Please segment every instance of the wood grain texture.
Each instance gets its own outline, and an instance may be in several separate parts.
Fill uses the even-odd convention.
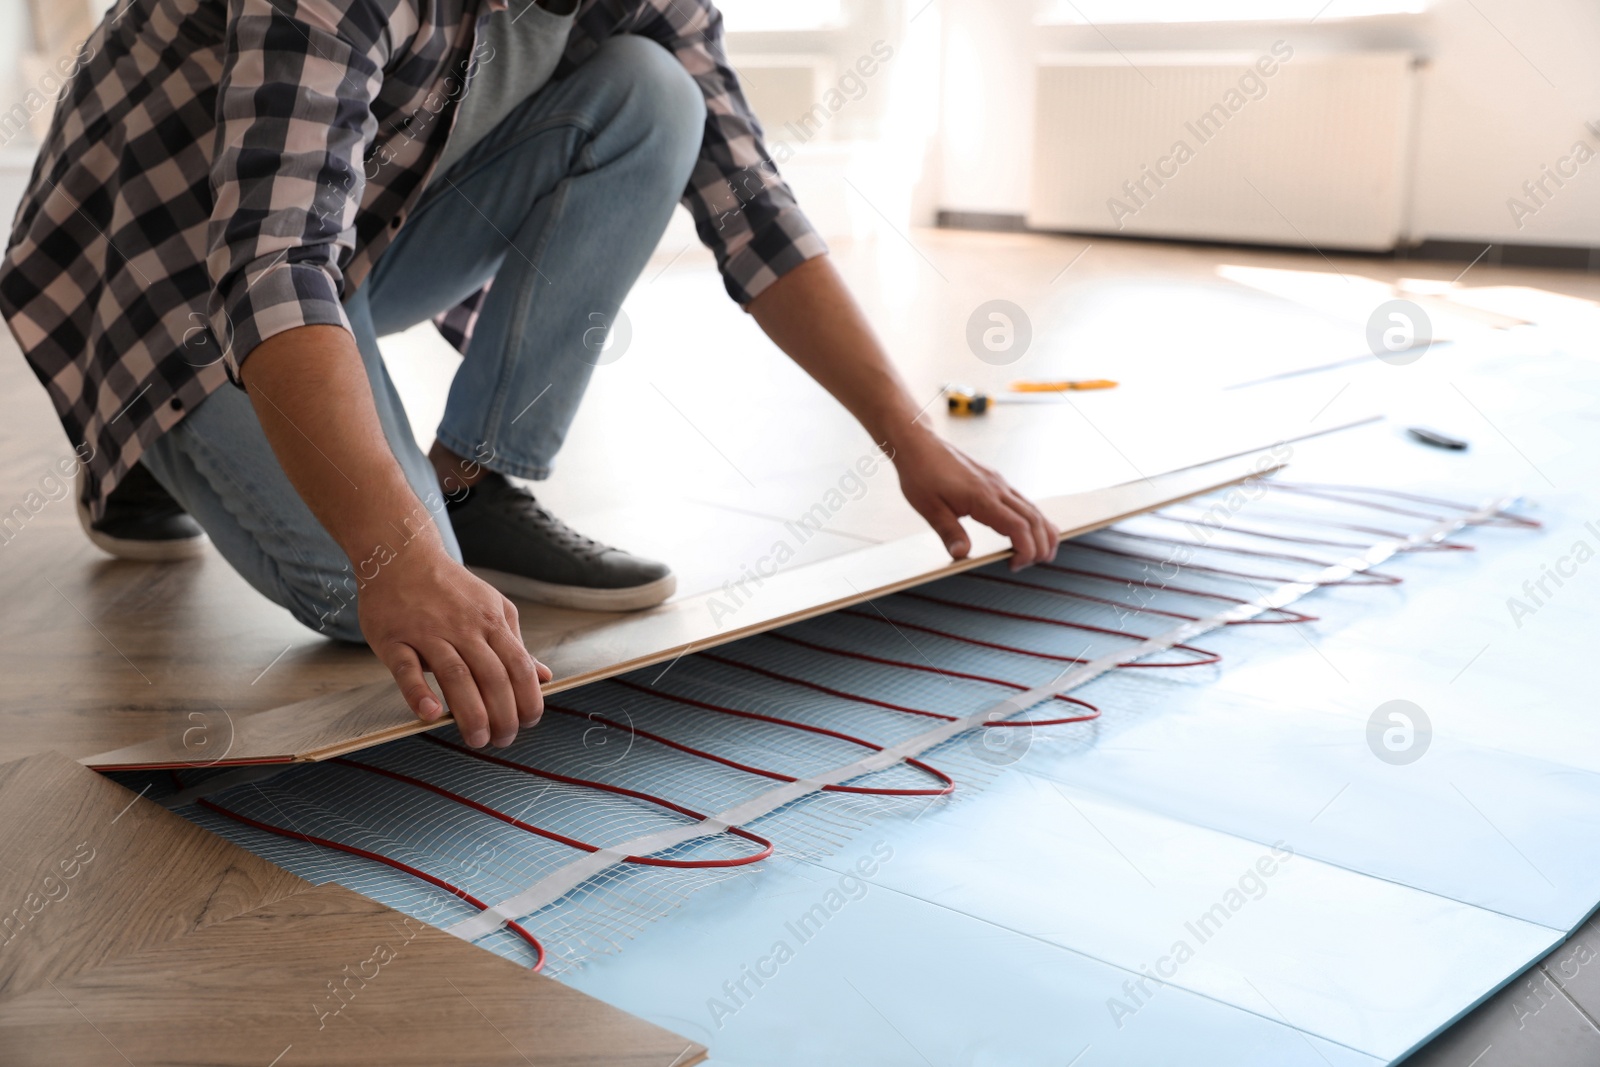
[[[259,594],[214,553],[182,564],[152,565],[108,560],[82,538],[68,499],[50,503],[10,541],[0,527],[0,673],[9,683],[0,696],[0,761],[54,749],[78,759],[163,734],[198,760],[226,744],[229,717],[268,709],[390,677],[366,647],[340,643],[312,633]],[[637,535],[650,521],[645,507],[567,516],[601,537],[675,561],[686,594],[716,587],[725,580],[716,566],[732,559],[752,558],[768,549],[782,522],[728,513],[702,504],[677,508],[670,538],[658,547]],[[868,542],[825,532],[807,544],[798,564],[853,550]],[[18,462],[26,469],[47,462],[37,458]],[[0,418],[0,455],[5,430]],[[583,616],[601,623],[607,616]]]
[[[138,949],[186,935],[309,887],[303,880],[233,845],[61,755],[44,753],[0,767],[0,923],[0,997],[47,987]]]
[[[524,637],[556,675],[544,691],[554,693],[800,620],[1005,558],[1005,540],[992,531],[969,525],[974,548],[966,561],[951,561],[938,538],[930,532],[859,550],[809,566],[784,571],[739,590],[716,591],[627,616],[528,609],[522,612]],[[229,717],[226,739],[202,755],[205,762],[281,762],[324,759],[429,729],[412,715],[388,680],[250,715]],[[1045,501],[1043,507],[1065,537],[1076,536],[1156,507],[1231,484],[1260,471],[1272,462],[1271,453],[1249,454],[1114,487]],[[182,765],[197,762],[197,753],[183,743],[180,729],[161,730],[151,741],[90,757],[83,762],[102,769]]]
[[[0,1046],[6,1065],[185,1067],[280,1067],[362,1065],[509,1067],[685,1067],[705,1059],[704,1048],[340,887],[330,885],[306,890],[171,943],[129,955],[70,980],[0,1003]]]
[[[913,240],[940,265],[937,276],[903,243],[845,242],[832,255],[887,339],[915,395],[932,400],[942,382],[962,381],[997,393],[1013,377],[1115,377],[1124,385],[1056,407],[1007,405],[980,419],[954,419],[928,408],[942,435],[1036,499],[1083,492],[1172,469],[1205,456],[1197,446],[1175,464],[1155,446],[1225,437],[1241,426],[1258,431],[1276,412],[1305,428],[1344,419],[1357,404],[1343,377],[1308,376],[1313,395],[1286,398],[1257,388],[1220,394],[1219,385],[1366,352],[1362,323],[1338,325],[1316,308],[1218,279],[1219,263],[1273,268],[1344,291],[1349,276],[1454,278],[1458,266],[1353,258],[1333,274],[1314,255],[1096,240],[1089,255],[1077,238],[917,230]],[[160,738],[201,761],[226,746],[232,720],[386,680],[389,674],[366,648],[320,638],[257,593],[212,550],[194,562],[161,566],[112,561],[85,541],[57,472],[72,450],[8,331],[0,330],[0,672],[0,762],[54,749],[77,760]],[[674,566],[684,601],[718,588],[767,552],[791,520],[815,504],[872,442],[844,411],[726,304],[709,253],[667,246],[628,302],[635,338],[625,357],[597,371],[552,478],[536,486],[540,501],[581,531]],[[924,530],[886,472],[871,480],[871,491],[840,510],[791,565],[797,567]],[[459,359],[427,324],[382,341],[420,440],[429,442]],[[1035,340],[1024,362],[1000,368],[977,362],[963,340],[972,295],[1003,294],[1030,311]],[[1475,284],[1532,286],[1588,298],[1600,296],[1597,276],[1477,265]],[[538,626],[529,631],[578,634],[581,645],[609,620],[556,614]],[[1249,401],[1225,415],[1217,404],[1227,396]]]

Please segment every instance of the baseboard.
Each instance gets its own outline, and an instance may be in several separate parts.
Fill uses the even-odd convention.
[[[1541,245],[1515,243],[1511,244],[1430,239],[1397,252],[1397,258],[1470,262],[1482,254],[1481,265],[1498,266],[1520,266],[1565,269],[1600,273],[1600,247]]]
[[[1386,253],[1323,249],[1327,254],[1386,257],[1401,260],[1464,262],[1478,261],[1481,265],[1531,267],[1600,273],[1600,246],[1570,246],[1427,239]],[[1298,246],[1263,245],[1258,243],[1135,235],[1116,235],[1032,229],[1022,214],[941,210],[936,215],[936,227],[947,229],[1010,233],[1027,232],[1110,240],[1149,242],[1207,247],[1279,250],[1287,246],[1302,251]]]
[[[936,213],[936,224],[938,228],[1000,232],[1027,232],[1029,228],[1023,215],[1002,213],[941,210]]]

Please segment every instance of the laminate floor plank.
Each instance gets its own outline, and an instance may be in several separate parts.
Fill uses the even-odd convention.
[[[83,539],[72,518],[70,528],[31,527],[0,551],[0,592],[10,607],[0,628],[0,674],[13,683],[0,701],[0,760],[50,748],[80,758],[160,735],[200,760],[218,749],[214,739],[228,736],[230,718],[389,678],[388,672],[366,648],[322,639],[260,596],[215,555],[179,564],[160,566],[107,560]],[[661,523],[659,511],[643,505],[597,512],[586,530],[641,554],[686,561],[678,570],[681,598],[713,591],[739,572],[723,573],[730,560],[758,562],[784,534],[782,522],[753,514],[732,514],[710,504],[683,502],[671,523]],[[872,541],[822,530],[796,546],[796,566],[863,548]],[[617,616],[553,611],[529,605],[523,610],[531,635],[565,632],[580,616],[583,625],[603,626]],[[725,553],[712,558],[694,548],[714,540]]]
[[[806,567],[780,571],[770,578],[735,591],[719,590],[622,617],[582,612],[523,611],[524,638],[556,674],[544,691],[554,693],[816,615],[1004,558],[1005,540],[992,531],[968,527],[974,545],[969,559],[952,563],[938,538],[930,532],[852,551]],[[103,769],[182,765],[197,762],[281,762],[327,758],[429,729],[410,713],[391,681],[385,680],[251,715],[230,716],[216,745],[199,752],[185,740],[178,718],[146,742],[88,757],[85,763]],[[1263,469],[1260,456],[1247,455],[1124,485],[1042,502],[1048,516],[1069,538],[1165,504],[1231,484]]]
[[[309,883],[220,838],[57,753],[42,753],[0,766],[0,903],[0,997],[14,996],[59,983],[132,952],[204,929],[256,907],[307,890]]]
[[[1308,343],[1336,336],[1362,354],[1361,323],[1334,326],[1324,299],[1300,302],[1218,276],[1231,263],[1343,291],[1350,283],[1311,255],[1030,235],[918,231],[915,239],[950,281],[939,279],[897,238],[837,243],[832,255],[892,348],[912,389],[951,440],[1034,496],[1051,497],[1157,472],[1143,454],[1146,432],[1172,432],[1145,402],[1164,388],[1203,414],[1220,398],[1236,362],[1267,369],[1306,362]],[[388,673],[366,649],[326,641],[265,600],[212,551],[193,563],[161,567],[111,561],[84,541],[62,471],[72,467],[72,450],[8,332],[0,331],[0,678],[0,762],[54,749],[78,760],[143,742],[159,742],[202,760],[225,745],[235,719],[384,681]],[[706,594],[762,561],[792,521],[813,509],[873,445],[862,429],[722,298],[709,254],[665,246],[628,302],[635,338],[623,358],[598,369],[552,479],[536,486],[540,499],[576,527],[672,563],[682,578],[679,601]],[[924,531],[886,466],[803,547],[815,562]],[[458,359],[428,325],[382,342],[420,441],[429,442]],[[1122,389],[1074,397],[1068,406],[1001,406],[982,419],[947,418],[937,400],[941,383],[960,380],[996,393],[1015,377],[1103,377],[1122,379]],[[1013,364],[979,362],[965,342],[966,320],[980,300],[997,294],[1024,306],[1033,324],[1033,346]],[[1558,302],[1600,295],[1594,275],[1477,265],[1462,299],[1517,287]],[[1414,276],[1455,277],[1460,265],[1353,259],[1340,270],[1390,283]],[[594,647],[605,620],[525,610],[532,635],[582,633],[571,645]],[[1298,418],[1318,426],[1348,416],[1351,398],[1331,376]],[[1128,407],[1141,419],[1112,418]]]
[[[362,1065],[508,1067],[685,1067],[705,1059],[703,1047],[340,887],[328,884],[282,899],[190,936],[126,956],[31,994],[0,1002],[0,1043],[7,1065],[80,1067],[133,1063],[143,1067],[278,1067]]]
[[[1534,968],[1483,1002],[1404,1061],[1410,1067],[1589,1067],[1600,1061],[1600,1030],[1541,968]]]

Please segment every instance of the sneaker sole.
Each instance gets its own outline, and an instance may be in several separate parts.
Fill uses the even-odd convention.
[[[102,551],[118,559],[141,562],[175,562],[198,558],[204,554],[210,539],[203,532],[197,537],[156,541],[116,538],[93,529],[88,509],[80,497],[77,501],[76,510],[81,527],[90,542]]]
[[[611,612],[637,611],[658,605],[673,595],[676,589],[676,577],[672,574],[644,585],[615,589],[602,589],[554,584],[491,569],[468,565],[469,570],[507,596],[550,606],[590,611]]]

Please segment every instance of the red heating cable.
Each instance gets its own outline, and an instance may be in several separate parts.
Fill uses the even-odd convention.
[[[435,784],[410,775],[343,757],[335,757],[327,762],[364,770],[431,792],[525,831],[588,853],[599,852],[602,847],[527,823],[508,814]],[[771,842],[752,834],[729,827],[732,831],[764,846],[764,851],[749,856],[711,860],[672,860],[635,856],[624,856],[623,862],[649,866],[696,869],[737,867],[766,858],[772,854],[773,846]],[[628,791],[630,795],[684,812],[667,802]],[[507,766],[523,770],[529,769],[513,762],[484,757]],[[478,756],[471,750],[442,741],[437,742],[471,755]],[[576,779],[564,779],[569,782],[585,784]]]
[[[955,577],[983,580],[1106,605],[1136,613],[1153,614],[1188,621],[1198,621],[1202,617],[1146,606],[1136,606],[1112,598],[1100,597],[1074,590],[1066,590],[1011,578],[974,572],[965,572]],[[1267,624],[1281,624],[1317,621],[1316,617],[1284,608],[1271,608],[1289,617],[1274,619],[1229,620],[1225,625]],[[1162,591],[1221,600],[1238,604],[1252,603],[1246,599],[1182,589],[1164,585]],[[1132,585],[1132,581],[1073,568],[1055,568],[1059,570],[1068,570],[1078,575]]]
[[[620,678],[611,678],[606,681],[641,693],[720,714],[762,722],[830,737],[874,751],[882,751],[884,746],[849,734],[822,727],[735,708],[731,708],[649,687]],[[870,793],[876,795],[923,796],[946,795],[954,789],[953,780],[936,768],[914,758],[906,757],[904,762],[944,782],[946,787],[938,791],[920,790],[890,790],[865,787],[824,787],[842,791]]]
[[[701,651],[697,657],[780,681],[804,687],[830,695],[895,711],[945,721],[957,721],[957,716],[904,706],[829,687],[798,677],[740,662],[716,653]],[[1041,720],[1000,720],[983,723],[987,727],[1027,727],[1060,725],[1093,720],[1100,716],[1099,709],[1086,701],[1063,694],[1055,694],[1054,699],[1078,705],[1089,710],[1089,714],[1070,717]],[[909,664],[896,665],[915,670],[931,670],[936,673],[1003,686],[1025,692],[1029,687],[1018,683],[955,671],[946,671]],[[830,652],[837,651],[817,646],[810,646]],[[853,656],[858,654],[839,652],[840,655]]]
[[[930,634],[958,642],[1055,662],[1084,664],[1091,661],[1086,658],[1034,651],[969,637],[919,624],[853,609],[840,609],[839,613],[869,621]],[[923,668],[869,655],[816,645],[788,635],[774,633],[766,635],[822,651],[869,661],[926,670],[935,673],[956,673],[937,668]],[[1184,663],[1136,663],[1120,664],[1120,668],[1169,668],[1201,665],[1218,662],[1221,656],[1200,649],[1186,648],[1186,651],[1199,652],[1215,658]],[[1120,636],[1131,637],[1135,636],[1123,632]]]
[[[421,739],[453,750],[463,755],[555,781],[582,786],[629,797],[666,808],[697,821],[704,821],[709,816],[666,799],[623,787],[542,770],[465,747],[431,734],[422,734]],[[734,861],[685,861],[682,866],[737,866],[756,862],[769,857],[774,850],[773,842],[741,827],[729,826],[727,831],[734,835],[764,845],[764,852],[748,857],[741,857]]]
[[[458,887],[417,868],[382,854],[332,840],[268,824],[223,807],[208,799],[198,798],[195,802],[206,809],[262,831],[332,849],[375,861],[410,875],[446,891],[483,912],[489,910],[489,905]],[[546,957],[544,948],[539,940],[518,922],[506,919],[505,926],[535,949],[536,958],[532,968],[535,972],[542,970]]]
[[[1135,584],[1133,579],[1074,567],[1052,564],[1038,565],[1053,571],[1130,586]],[[1172,585],[1163,582],[1159,587],[1161,591],[1237,604],[1249,604],[1254,602],[1244,598]],[[1274,620],[1255,619],[1232,622],[1228,625],[1294,623],[1319,621],[1319,617],[1301,612],[1279,607],[1266,609],[1292,617]],[[965,572],[972,575],[978,572]]]
[[[1367,549],[1370,545],[1359,542],[1347,542],[1261,531],[1251,527],[1213,522],[1202,522],[1152,511],[1146,518],[1191,526],[1199,525],[1210,531],[1226,531],[1263,539],[1318,546],[1358,550]]]
[[[1299,563],[1323,569],[1338,565],[1338,561],[1330,561],[1304,556],[1236,546],[1200,544],[1189,540],[1128,532],[1113,528],[1103,531],[1129,539],[1210,551],[1232,555]],[[1369,571],[1358,572],[1362,577],[1376,579],[1370,582],[1357,582],[1347,579],[1318,583],[1325,586],[1350,585],[1397,585],[1402,583],[1402,579]]]
[[[597,723],[656,742],[674,750],[772,780],[784,782],[798,782],[798,777],[743,763],[696,748],[630,724],[624,725],[595,712],[585,712],[546,701],[545,710]],[[819,787],[824,791],[883,796],[943,796],[954,791],[954,782],[948,775],[922,761],[907,757],[904,762],[928,774],[943,783],[942,789],[896,789],[830,784]],[[881,752],[883,747],[858,739],[850,739],[865,747]]]
[[[1147,517],[1153,519],[1190,526],[1199,524],[1209,530],[1228,531],[1244,536],[1289,543],[1355,550],[1364,550],[1371,547],[1369,543],[1337,541],[1258,529],[1254,527],[1186,519],[1161,512],[1152,512]],[[1402,550],[1475,551],[1475,546],[1454,542],[1438,541],[1404,545]],[[1406,535],[1390,531],[1388,538],[1402,541],[1406,540]],[[1348,528],[1341,524],[1337,524],[1341,528]]]
[[[459,887],[411,865],[373,851],[259,821],[199,797],[198,806],[259,830],[372,860],[422,880],[485,912],[490,906]],[[434,793],[529,832],[582,851],[595,852],[599,847],[528,823],[422,779],[338,756],[333,762],[384,776]],[[468,756],[552,780],[599,789],[657,805],[700,821],[707,816],[672,802],[637,791],[532,768],[427,735],[424,739]],[[877,751],[883,746],[837,731],[670,694],[614,678],[614,683],[688,706],[821,734]],[[1279,482],[1267,484],[1293,492],[1419,518],[1438,517],[1319,491],[1325,489],[1368,492],[1470,512],[1471,507],[1411,494],[1361,487],[1295,485]],[[628,731],[680,751],[774,780],[797,781],[795,777],[739,763],[601,716],[548,704],[550,710]],[[850,700],[950,722],[956,717],[877,700],[708,653],[701,654],[712,661]],[[773,854],[772,842],[739,827],[729,827],[729,832],[764,846],[760,853],[723,860],[673,860],[628,856],[622,861],[643,865],[683,868],[735,867],[757,862]],[[903,668],[944,674],[1024,690],[1022,684],[956,671],[946,671],[823,646],[775,632],[769,636],[822,652]],[[1145,638],[1106,628],[961,603],[914,592],[901,594],[949,607],[1140,640]],[[912,757],[903,761],[943,782],[941,790],[884,789],[826,784],[823,790],[880,795],[945,795],[954,790],[953,780],[936,768]],[[885,617],[881,621],[954,640],[1038,658],[1080,663],[1086,660],[991,643]],[[1126,603],[996,576],[971,574],[967,576],[1125,608]],[[1056,698],[1091,709],[1092,714],[1051,720],[995,722],[992,726],[1042,726],[1087,721],[1099,717],[1099,710],[1086,702],[1057,693]],[[1291,542],[1355,548],[1364,546],[1221,526],[1244,535]],[[1319,565],[1322,561],[1279,553],[1211,545],[1216,551]],[[535,971],[541,970],[547,957],[540,941],[518,922],[506,919],[505,926],[536,950]],[[1122,666],[1159,667],[1197,666],[1220,661],[1218,654],[1180,644],[1172,647],[1210,657],[1183,664],[1127,664]],[[1164,591],[1243,604],[1249,601],[1224,595],[1164,586]],[[1189,564],[1198,571],[1277,581],[1291,580]],[[1047,569],[1096,579],[1122,581],[1112,576],[1044,563]],[[1125,558],[1152,561],[1156,558],[1094,545],[1078,545]],[[1125,537],[1182,546],[1184,541],[1113,530]],[[1508,525],[1537,528],[1543,524],[1519,516],[1501,514]],[[1130,610],[1190,620],[1198,617],[1141,606]],[[1400,578],[1367,574],[1383,581],[1321,584],[1399,584]],[[1312,621],[1313,617],[1283,609],[1274,609],[1297,617],[1274,622]],[[848,608],[845,613],[870,619],[878,617]],[[1438,547],[1472,551],[1472,546],[1444,544]],[[1168,521],[1185,521],[1157,514]]]
[[[1110,635],[1138,642],[1149,640],[1147,636],[1084,623],[1071,622],[954,601],[921,593],[906,591],[897,595],[938,604],[942,606],[1036,623]],[[984,641],[901,620],[851,609],[842,609],[840,613],[868,619],[876,618],[889,624],[973,644],[1032,657],[1061,662],[1087,663],[1091,661],[1083,657],[1066,656]],[[1214,664],[1221,661],[1222,654],[1180,643],[1169,646],[1201,657],[1190,661],[1175,663],[1121,663],[1120,668],[1182,668]]]
[[[1278,583],[1288,583],[1301,581],[1293,577],[1253,573],[1210,565],[1193,563],[1178,564],[1174,561],[1083,541],[1073,542],[1073,548],[1091,551],[1146,563],[1165,564],[1170,562],[1181,570],[1185,569],[1237,579]],[[1354,587],[1389,586],[1401,584],[1400,578],[1368,571],[1362,574],[1376,580],[1359,582],[1343,579],[1331,582],[1313,581],[1307,583],[1319,587],[1347,585]],[[1035,566],[1051,570],[1061,570],[1056,564],[1040,563]]]
[[[1261,514],[1253,510],[1252,516],[1270,521],[1327,528],[1367,534],[1387,540],[1406,541],[1410,535],[1404,532],[1310,516],[1287,515],[1276,513]],[[1437,550],[1460,551],[1476,551],[1476,546],[1443,540],[1403,546],[1405,551]],[[1165,510],[1149,513],[1151,517],[1158,517],[1169,521],[1194,522],[1208,526],[1213,525],[1199,520],[1189,520],[1167,514]],[[1229,526],[1219,526],[1215,528],[1239,530],[1243,528]],[[1366,547],[1365,544],[1351,547]]]
[[[1380,488],[1320,483],[1297,483],[1268,480],[1262,483],[1269,488],[1278,488],[1286,491],[1365,508],[1413,517],[1441,521],[1441,516],[1403,509],[1355,497],[1340,495],[1346,493],[1365,493],[1415,503],[1425,504],[1469,513],[1476,510],[1475,506],[1428,496]],[[1541,528],[1542,524],[1535,520],[1505,512],[1501,512],[1489,519],[1477,521],[1477,525],[1506,525],[1527,528]],[[1491,519],[1503,520],[1494,523]]]

